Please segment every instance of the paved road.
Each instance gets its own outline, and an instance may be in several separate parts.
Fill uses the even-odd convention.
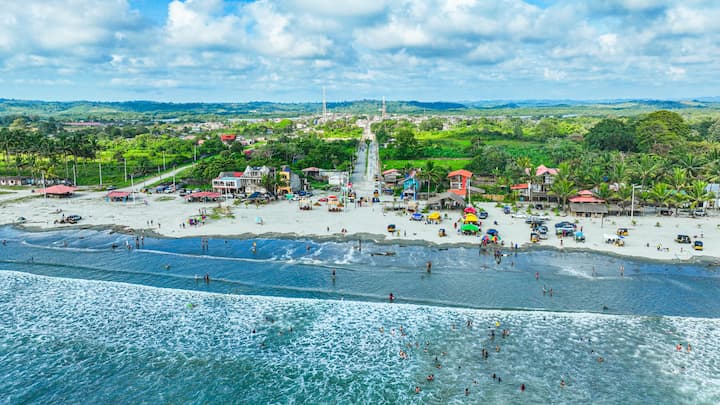
[[[355,166],[351,180],[353,184],[353,189],[361,196],[370,197],[372,193],[377,187],[374,177],[378,170],[378,146],[374,135],[371,131],[370,126],[376,120],[370,120],[362,123],[364,131],[360,145],[358,148]],[[369,147],[366,143],[365,140],[370,140]]]
[[[155,183],[168,178],[171,180],[173,176],[182,171],[192,166],[192,163],[184,166],[179,167],[169,172],[163,173],[159,175],[144,179],[135,183],[135,187],[136,191],[142,188],[146,187],[146,185]],[[131,186],[122,188],[118,190],[130,192],[133,191]]]

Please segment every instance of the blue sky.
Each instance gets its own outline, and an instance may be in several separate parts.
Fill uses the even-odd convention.
[[[429,100],[667,98],[672,99],[720,95],[720,0],[696,0],[336,0],[27,0],[4,3],[0,21],[0,98],[60,100],[136,100],[224,102],[262,100],[290,102],[320,100],[323,85],[330,101],[374,98]]]

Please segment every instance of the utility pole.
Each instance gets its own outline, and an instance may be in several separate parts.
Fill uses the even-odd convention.
[[[134,181],[134,177],[131,173],[131,188],[133,199],[133,204],[135,204],[135,196]]]
[[[165,151],[163,151],[163,156],[162,154],[163,160],[163,171],[167,170],[166,169],[166,164]]]
[[[102,177],[102,166],[101,162],[98,162],[99,168],[99,184],[101,188],[103,184]]]
[[[635,190],[639,188],[642,188],[642,185],[632,185],[632,189],[631,206],[631,223],[633,223],[634,217],[634,208],[635,194]]]
[[[128,178],[127,175],[127,161],[124,157],[124,180],[126,183]]]
[[[73,185],[76,186],[77,186],[76,170],[76,166],[74,163],[73,168]]]
[[[194,155],[193,162],[195,163],[193,163],[194,165],[197,160],[197,145],[194,145]]]

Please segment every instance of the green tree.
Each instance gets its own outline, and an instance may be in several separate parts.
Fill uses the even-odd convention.
[[[648,191],[647,195],[650,200],[656,205],[661,205],[669,208],[675,194],[675,190],[669,185],[665,183],[658,182]]]
[[[707,191],[707,182],[697,180],[690,184],[687,190],[687,197],[691,204],[690,207],[692,211],[692,215],[694,216],[695,208],[703,206],[705,202],[710,200],[714,198],[714,194]]]
[[[558,197],[561,202],[561,209],[565,211],[566,202],[568,198],[578,193],[578,191],[573,182],[567,179],[560,178],[555,180],[551,186],[550,191],[553,194]]]
[[[654,112],[646,116],[639,121],[636,127],[636,133],[639,150],[646,153],[650,152],[663,155],[676,148],[682,144],[690,135],[690,129],[681,116],[676,113],[662,110]]]
[[[627,152],[635,151],[637,147],[635,138],[635,134],[632,128],[623,121],[612,118],[608,118],[600,121],[592,127],[584,137],[584,141],[588,148],[599,150],[611,150]]]

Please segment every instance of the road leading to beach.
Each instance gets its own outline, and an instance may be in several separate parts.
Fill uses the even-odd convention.
[[[378,146],[374,135],[371,130],[371,124],[376,121],[374,119],[362,122],[364,130],[361,140],[362,140],[358,148],[356,161],[351,181],[353,184],[353,188],[360,196],[370,196],[376,187],[376,183],[374,179],[376,173],[378,173]],[[365,141],[370,140],[369,146]]]
[[[136,191],[142,188],[144,188],[149,184],[153,184],[162,180],[170,178],[184,170],[192,166],[193,165],[185,165],[172,170],[153,177],[147,178],[141,181],[139,179],[135,186]],[[125,191],[129,192],[133,191],[133,187],[131,186],[119,189],[121,191]]]

